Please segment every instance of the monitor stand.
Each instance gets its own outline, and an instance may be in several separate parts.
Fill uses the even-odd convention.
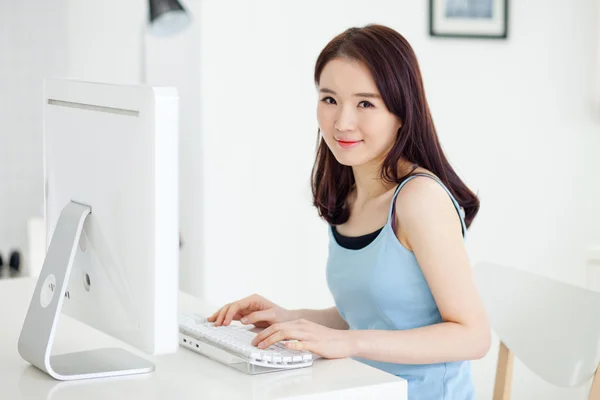
[[[73,263],[85,221],[91,211],[91,207],[71,201],[62,210],[49,246],[21,332],[18,343],[18,350],[22,358],[41,370],[58,380],[75,380],[145,373],[154,371],[154,364],[147,360],[123,349],[117,348],[98,349],[57,355],[51,355],[56,331]]]

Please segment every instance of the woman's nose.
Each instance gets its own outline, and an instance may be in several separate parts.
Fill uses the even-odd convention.
[[[342,108],[337,116],[336,120],[334,124],[335,129],[341,132],[346,131],[353,131],[356,127],[356,118],[353,111],[346,109]]]

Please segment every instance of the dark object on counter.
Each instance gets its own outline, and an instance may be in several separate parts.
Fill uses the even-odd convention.
[[[19,251],[15,250],[11,252],[9,262],[9,271],[11,276],[18,274],[21,268],[21,256]]]

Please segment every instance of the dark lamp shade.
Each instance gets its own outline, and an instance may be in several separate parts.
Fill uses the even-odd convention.
[[[149,29],[153,35],[160,36],[167,36],[175,34],[183,30],[188,26],[190,19],[189,15],[180,3],[176,0],[149,0]]]

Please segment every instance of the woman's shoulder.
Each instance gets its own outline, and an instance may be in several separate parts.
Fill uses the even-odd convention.
[[[456,218],[456,210],[451,198],[437,176],[431,172],[424,169],[420,168],[411,175],[420,174],[420,175],[412,178],[403,185],[395,200],[395,216],[397,225],[402,232],[401,233],[406,234],[405,230],[417,224],[428,224],[443,223],[447,222],[452,224],[461,223]],[[426,174],[430,176],[422,176]]]
[[[419,167],[406,178],[403,185],[396,198],[396,203],[401,202],[418,203],[431,195],[438,195],[446,193],[445,189],[440,183],[440,179],[432,172],[426,169]]]

